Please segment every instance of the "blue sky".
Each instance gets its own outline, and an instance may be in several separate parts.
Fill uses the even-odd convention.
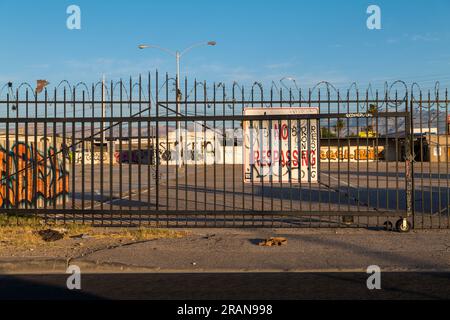
[[[142,42],[154,44],[173,49],[182,49],[197,41],[216,40],[218,46],[194,49],[182,59],[182,74],[202,80],[231,83],[235,80],[246,85],[258,81],[267,84],[287,76],[293,76],[303,88],[322,80],[330,81],[340,87],[348,87],[354,80],[363,86],[369,82],[379,86],[386,80],[402,79],[409,82],[416,81],[426,87],[432,87],[435,79],[447,86],[450,82],[450,0],[391,0],[387,1],[279,0],[239,0],[218,1],[208,0],[167,0],[163,1],[83,0],[55,0],[25,1],[0,1],[0,35],[3,43],[0,52],[0,84],[9,81],[33,81],[43,78],[55,83],[67,78],[70,82],[85,81],[97,81],[103,72],[111,79],[126,78],[157,69],[162,72],[176,73],[174,58],[156,50],[139,50],[135,47]],[[73,3],[81,7],[82,30],[68,30],[66,26],[66,8]],[[367,15],[366,10],[370,4],[380,5],[382,12],[382,30],[368,30],[366,26]]]

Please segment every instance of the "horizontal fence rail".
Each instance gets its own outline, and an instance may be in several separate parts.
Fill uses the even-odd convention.
[[[0,213],[34,215],[51,222],[78,222],[109,226],[204,227],[343,227],[391,228],[398,221],[409,221],[415,229],[450,228],[449,211],[449,133],[448,94],[436,91],[424,93],[414,84],[410,89],[402,82],[396,82],[381,92],[370,88],[361,92],[354,86],[341,92],[325,81],[308,90],[273,87],[266,93],[258,82],[247,91],[235,82],[229,87],[222,83],[208,85],[204,82],[184,82],[181,88],[175,88],[176,79],[156,75],[152,78],[96,84],[89,87],[82,82],[74,86],[64,81],[55,88],[38,92],[27,83],[15,88],[11,82],[0,88]]]

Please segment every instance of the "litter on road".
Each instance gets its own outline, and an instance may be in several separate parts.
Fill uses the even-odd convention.
[[[287,243],[287,239],[282,237],[272,237],[270,238],[265,240],[259,243],[259,246],[277,246],[286,245]]]

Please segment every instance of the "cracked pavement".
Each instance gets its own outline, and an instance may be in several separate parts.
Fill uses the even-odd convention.
[[[80,266],[84,272],[234,272],[306,272],[365,271],[369,265],[379,265],[383,271],[450,271],[450,230],[414,231],[408,234],[392,232],[357,229],[205,229],[184,229],[189,233],[186,237],[175,239],[160,239],[136,242],[98,243],[79,241],[73,244],[69,250],[35,251],[31,253],[26,252],[12,256],[0,253],[0,273],[64,272],[68,263]],[[259,241],[273,236],[284,237],[288,240],[287,245],[276,247],[264,247],[258,246]]]

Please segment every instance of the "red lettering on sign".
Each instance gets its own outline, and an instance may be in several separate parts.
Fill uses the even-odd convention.
[[[302,151],[302,166],[308,166],[308,158],[307,153],[306,151]]]
[[[289,131],[287,125],[285,124],[283,124],[281,130],[281,135],[283,140],[287,140],[289,135]]]
[[[298,161],[298,150],[294,150],[293,153],[293,165],[294,167],[298,167],[299,162]]]
[[[311,150],[310,152],[311,166],[315,166],[316,162],[316,152],[315,150]]]
[[[254,150],[253,162],[251,163],[255,164],[254,163],[258,164],[259,162],[259,151],[257,150],[255,152]]]

